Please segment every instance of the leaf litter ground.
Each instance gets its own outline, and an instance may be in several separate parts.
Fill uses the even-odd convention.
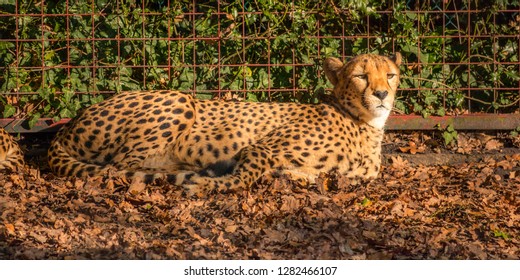
[[[285,177],[272,178],[264,177],[252,189],[232,194],[213,194],[206,198],[189,198],[177,187],[166,184],[147,186],[137,183],[130,185],[118,178],[62,179],[49,174],[43,158],[33,157],[27,170],[16,173],[0,173],[0,259],[520,259],[520,154],[514,151],[504,155],[497,152],[484,154],[476,161],[451,164],[414,164],[409,157],[412,152],[423,153],[436,147],[430,143],[421,151],[428,139],[417,139],[416,133],[388,139],[395,147],[389,151],[379,179],[354,185],[345,177],[335,174],[321,174],[314,186]],[[475,147],[483,151],[488,143],[488,139]],[[464,153],[460,146],[451,148],[453,153]]]

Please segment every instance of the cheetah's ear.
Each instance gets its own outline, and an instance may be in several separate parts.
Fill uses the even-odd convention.
[[[333,85],[336,85],[338,81],[338,75],[339,71],[344,65],[342,61],[337,58],[330,57],[332,58],[329,58],[325,59],[324,64],[324,70],[325,74],[329,80]]]
[[[402,61],[402,57],[400,53],[398,52],[397,52],[392,55],[388,57],[396,64],[396,66],[400,66]]]

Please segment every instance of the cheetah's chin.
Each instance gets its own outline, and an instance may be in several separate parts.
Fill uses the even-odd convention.
[[[390,111],[390,109],[384,105],[382,104],[380,105],[375,107],[372,111],[373,115],[377,117],[387,115]]]

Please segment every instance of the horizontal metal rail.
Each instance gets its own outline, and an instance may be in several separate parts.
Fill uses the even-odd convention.
[[[443,129],[450,125],[456,130],[482,130],[501,131],[513,130],[520,127],[520,114],[466,114],[468,115],[433,117],[422,118],[422,116],[408,115],[392,115],[387,122],[386,129],[394,131],[421,130],[434,130]],[[35,133],[56,132],[62,127],[70,121],[70,119],[63,119],[57,122],[50,118],[41,118],[30,129],[28,120],[20,119],[0,119],[0,126],[5,128],[9,133]]]

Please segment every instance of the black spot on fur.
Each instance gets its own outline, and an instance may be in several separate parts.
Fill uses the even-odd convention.
[[[159,128],[162,130],[164,130],[170,128],[171,124],[170,126],[170,123],[164,123],[162,124],[161,124]]]
[[[169,137],[173,134],[169,131],[165,132],[161,135],[161,136],[165,138]]]
[[[81,128],[77,128],[75,132],[77,134],[81,134],[85,132],[85,129],[80,127]]]
[[[147,174],[144,176],[144,180],[143,180],[145,184],[149,184],[154,182],[154,175],[152,174]]]
[[[214,163],[209,165],[198,173],[202,176],[210,176],[218,177],[226,175],[231,174],[233,170],[236,163],[236,161],[232,159],[230,160],[226,160],[218,161]]]

